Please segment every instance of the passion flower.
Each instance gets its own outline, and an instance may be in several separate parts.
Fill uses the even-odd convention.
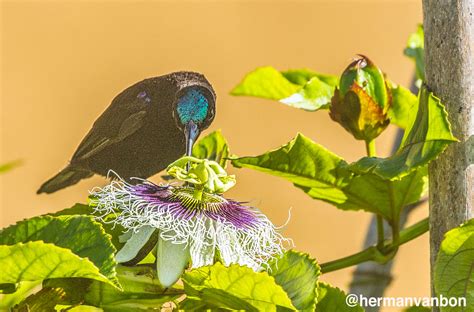
[[[267,268],[268,261],[284,252],[283,244],[291,242],[282,236],[268,218],[257,209],[240,202],[224,198],[219,193],[235,184],[235,179],[225,173],[224,169],[215,162],[187,157],[170,165],[168,173],[188,182],[184,185],[158,185],[146,180],[139,180],[138,184],[132,185],[118,178],[103,188],[95,188],[91,193],[91,205],[102,220],[113,215],[113,222],[133,232],[128,242],[134,242],[133,235],[148,240],[155,229],[159,234],[157,246],[157,268],[159,281],[167,288],[176,282],[186,267],[196,268],[212,264],[217,260],[227,266],[234,263],[250,267],[256,271]],[[130,257],[121,257],[122,262],[128,261]],[[138,247],[145,245],[142,240]],[[126,243],[123,249],[129,248]],[[189,183],[192,179],[193,185]]]

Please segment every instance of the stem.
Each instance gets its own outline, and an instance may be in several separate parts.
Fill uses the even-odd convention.
[[[398,243],[400,239],[399,221],[399,219],[396,219],[393,221],[392,228],[392,238],[393,244],[398,244]]]
[[[376,216],[377,228],[377,248],[379,248],[383,247],[384,241],[384,225],[382,216],[378,215]]]
[[[379,249],[383,247],[384,241],[385,240],[384,235],[384,224],[383,217],[379,215],[376,216],[377,228],[377,246]],[[366,139],[365,143],[367,155],[369,157],[376,157],[376,151],[375,140],[371,139],[373,140],[367,141]]]
[[[372,246],[362,251],[352,255],[325,263],[320,265],[322,273],[326,273],[349,267],[367,261],[375,261],[379,263],[384,263],[391,259],[394,255],[394,253],[401,245],[410,241],[420,236],[429,230],[429,222],[427,217],[417,223],[399,232],[399,236],[396,241],[384,241],[384,244],[382,248]]]
[[[378,251],[376,247],[372,246],[359,252],[349,256],[328,262],[320,264],[322,274],[323,273],[327,273],[338,270],[342,269],[364,262],[370,261],[374,259],[374,253]]]
[[[367,297],[383,297],[387,288],[392,283],[392,276],[391,271],[395,260],[394,259],[384,264],[379,264],[375,262],[367,262],[358,264],[353,273],[353,277],[350,284],[349,293],[356,294],[361,294]],[[364,248],[369,247],[377,241],[377,220],[376,215],[374,215],[368,228],[364,244]],[[426,198],[417,203],[406,206],[402,209],[398,218],[400,228],[404,228],[408,218],[412,211],[426,201]],[[401,143],[403,137],[404,131],[398,128],[392,147],[392,154],[396,153]],[[415,75],[413,76],[410,91],[416,95],[418,91],[416,84],[417,79]],[[381,307],[366,307],[366,312],[379,312]],[[391,225],[390,231],[384,230],[384,236],[393,235]]]
[[[366,149],[366,150],[368,157],[376,157],[376,151],[375,140],[371,140],[369,141],[365,141]]]

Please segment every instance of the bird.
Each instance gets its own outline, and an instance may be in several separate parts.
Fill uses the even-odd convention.
[[[191,155],[193,145],[202,131],[208,128],[214,119],[216,107],[216,93],[206,77],[198,72],[180,71],[143,80],[127,88],[115,97],[107,109],[100,115],[79,145],[66,167],[53,177],[42,184],[37,193],[52,193],[77,183],[96,174],[106,176],[112,171],[125,180],[133,178],[145,179],[163,170],[171,163],[184,155]]]

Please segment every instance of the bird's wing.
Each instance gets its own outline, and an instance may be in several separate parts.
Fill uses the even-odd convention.
[[[170,101],[167,99],[175,95],[176,89],[176,82],[167,76],[161,76],[152,78],[146,79],[131,86],[124,90],[113,99],[111,104],[104,112],[94,123],[93,127],[82,141],[72,158],[71,162],[85,160],[111,146],[122,141],[133,134],[146,125],[151,115],[156,116],[156,109],[166,103]]]
[[[95,122],[93,127],[81,143],[73,156],[73,160],[84,160],[98,153],[104,149],[118,142],[120,142],[134,133],[141,128],[144,124],[147,113],[147,110],[142,110],[132,113],[121,122],[117,122],[117,118],[109,118],[112,116],[104,116],[105,114]]]

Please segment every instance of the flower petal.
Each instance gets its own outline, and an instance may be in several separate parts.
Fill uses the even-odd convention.
[[[165,288],[171,286],[177,282],[180,277],[183,273],[189,262],[189,250],[185,244],[175,244],[169,240],[165,240],[160,237],[158,241],[157,250],[157,272],[158,278],[160,282]]]

